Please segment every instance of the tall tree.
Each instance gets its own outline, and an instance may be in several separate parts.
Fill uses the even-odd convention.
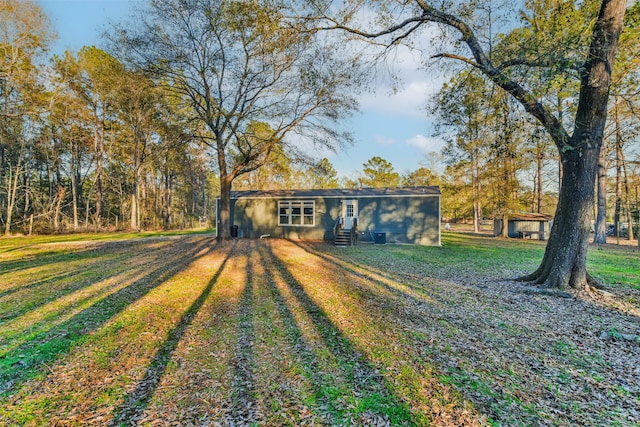
[[[0,193],[0,210],[5,227],[4,233],[8,235],[11,231],[11,224],[18,200],[18,191],[22,179],[27,176],[27,159],[31,152],[39,114],[43,111],[42,105],[44,88],[37,82],[38,70],[34,60],[44,52],[54,36],[49,27],[49,22],[38,6],[31,1],[9,0],[0,0],[0,186],[6,190]]]
[[[463,160],[459,167],[465,167],[471,186],[473,223],[475,233],[479,232],[483,206],[483,173],[488,164],[486,152],[490,143],[489,126],[491,107],[489,101],[491,92],[482,76],[474,72],[465,71],[452,79],[449,83],[445,84],[435,98],[432,105],[432,111],[437,116],[436,129],[447,141],[444,151],[445,158],[449,164]]]
[[[494,216],[502,218],[502,224],[508,224],[508,219],[512,214],[523,211],[523,206],[520,199],[520,183],[517,172],[522,171],[526,157],[518,153],[526,151],[521,142],[525,140],[520,135],[523,130],[523,119],[517,110],[514,100],[500,90],[492,100],[493,118],[492,139],[489,162],[492,179],[493,198],[496,202],[493,208]],[[508,227],[503,227],[502,233],[503,237],[508,237]]]
[[[114,44],[128,60],[155,73],[159,82],[166,83],[175,94],[191,101],[192,118],[203,124],[199,138],[215,151],[221,188],[219,239],[230,239],[230,193],[233,181],[239,176],[257,169],[265,163],[277,145],[287,145],[287,136],[295,131],[298,139],[306,140],[308,149],[314,143],[332,147],[348,140],[348,135],[335,130],[334,123],[355,107],[352,84],[356,69],[352,62],[341,63],[331,49],[322,45],[319,37],[286,24],[283,11],[288,6],[285,2],[218,0],[162,0],[152,2],[149,9],[141,14],[136,28],[117,28]],[[289,144],[287,150],[295,149]]]
[[[95,207],[93,216],[95,228],[100,228],[102,223],[104,192],[105,147],[106,135],[110,120],[112,120],[112,104],[116,98],[124,71],[123,65],[115,58],[106,52],[93,46],[88,46],[81,49],[76,58],[72,53],[66,52],[64,58],[56,58],[56,67],[65,83],[73,92],[82,106],[86,115],[92,126],[93,140]],[[87,203],[87,216],[89,216],[90,205]]]
[[[468,185],[467,166],[466,161],[461,161],[447,166],[443,174],[441,187],[442,197],[442,216],[456,222],[460,219],[465,219],[473,216],[472,203],[473,197],[470,186]]]
[[[363,164],[363,177],[359,178],[360,187],[397,187],[400,183],[400,176],[394,169],[393,165],[388,161],[378,156],[374,156]]]
[[[550,134],[560,153],[563,170],[559,200],[550,237],[540,267],[533,273],[520,279],[539,284],[546,288],[563,289],[568,287],[582,289],[595,283],[587,273],[586,260],[597,167],[607,115],[607,107],[612,71],[627,4],[627,0],[602,0],[589,41],[578,39],[578,45],[571,39],[561,46],[579,53],[586,51],[577,69],[580,81],[580,89],[577,95],[577,109],[571,135],[551,106],[543,103],[530,88],[518,81],[518,73],[531,66],[548,67],[553,72],[553,65],[562,63],[565,59],[553,56],[555,49],[542,56],[514,48],[511,57],[493,58],[492,44],[484,44],[477,30],[482,30],[482,25],[474,25],[473,14],[474,8],[468,3],[451,3],[451,7],[440,9],[426,0],[414,0],[407,2],[393,2],[385,5],[384,11],[392,11],[378,21],[384,26],[376,28],[362,28],[352,21],[363,2],[349,2],[348,14],[336,17],[334,4],[329,11],[314,1],[313,19],[326,23],[321,28],[344,30],[369,40],[379,40],[390,46],[410,38],[424,28],[425,24],[435,24],[459,34],[461,42],[472,56],[466,56],[461,50],[442,53],[437,57],[458,60],[480,71],[496,85],[514,97]],[[531,28],[525,28],[525,32],[515,31],[509,41],[514,42],[521,39]],[[559,3],[555,7],[573,7],[573,2]]]
[[[282,146],[275,146],[269,157],[260,168],[244,174],[238,177],[234,183],[234,189],[241,190],[271,190],[291,188],[292,180],[291,178],[294,168],[292,161],[284,151]]]
[[[541,213],[547,212],[550,208],[545,200],[545,187],[548,180],[547,175],[549,175],[547,166],[550,160],[554,160],[554,156],[552,152],[551,141],[545,132],[535,123],[528,121],[527,126],[530,130],[530,139],[527,143],[527,152],[529,160],[532,165],[532,183],[531,187],[532,191],[530,212]]]
[[[143,170],[151,153],[151,145],[158,126],[160,96],[152,83],[141,73],[123,70],[120,76],[119,90],[117,90],[114,103],[115,113],[125,127],[123,143],[120,150],[126,157],[125,163],[130,171],[130,229],[140,231],[142,210],[140,198],[140,193],[143,182]]]
[[[51,145],[59,145],[62,156],[59,157],[60,169],[67,172],[67,179],[69,183],[69,189],[68,194],[71,199],[71,214],[74,232],[80,229],[79,210],[83,200],[83,186],[85,171],[88,167],[86,159],[91,155],[92,139],[90,126],[86,126],[83,106],[75,95],[65,84],[60,75],[56,73],[51,79],[51,85],[54,91],[49,104],[47,124],[50,132]]]
[[[614,222],[616,236],[619,236],[620,226],[620,208],[624,203],[627,214],[627,222],[632,223],[628,190],[626,185],[623,186],[626,165],[624,161],[624,147],[637,136],[640,130],[640,119],[634,112],[633,99],[638,97],[637,92],[640,67],[640,47],[637,42],[640,35],[640,3],[627,10],[625,17],[625,30],[621,36],[617,62],[614,71],[611,92],[612,94],[609,111],[610,120],[608,124],[604,142],[599,161],[598,170],[597,219],[596,217],[594,243],[606,243],[607,226],[606,222],[607,206],[607,177],[609,157],[611,153],[615,154],[616,187],[615,185],[616,198]],[[631,226],[628,238],[633,240],[633,230]],[[623,197],[623,187],[625,196]]]
[[[407,186],[435,186],[440,185],[440,177],[432,169],[425,167],[421,167],[403,176],[402,181],[402,185]]]
[[[510,214],[523,210],[519,172],[524,169],[526,157],[517,154],[525,149],[521,135],[526,124],[515,102],[502,92],[493,90],[487,80],[479,73],[463,71],[444,86],[434,99],[432,110],[436,115],[436,129],[447,141],[443,154],[449,164],[460,163],[457,167],[466,169],[472,196],[473,223],[475,232],[479,232],[481,219],[485,214],[507,223],[507,218]],[[507,228],[503,226],[503,235],[506,236]]]
[[[321,160],[309,167],[306,174],[311,181],[310,188],[318,189],[329,188],[339,188],[338,176],[337,172],[331,163],[327,158],[322,158]]]

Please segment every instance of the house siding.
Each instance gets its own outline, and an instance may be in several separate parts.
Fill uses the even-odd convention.
[[[333,230],[337,218],[343,215],[342,207],[344,200],[358,200],[358,218],[359,240],[363,242],[373,242],[374,233],[385,233],[387,243],[407,243],[425,245],[440,245],[440,194],[436,194],[386,195],[380,197],[369,194],[360,197],[350,194],[342,196],[302,195],[298,197],[284,194],[269,196],[263,193],[259,196],[237,197],[231,199],[231,217],[234,225],[238,227],[239,236],[249,238],[258,238],[264,235],[280,238],[330,241],[334,239]],[[314,226],[291,225],[283,226],[278,225],[278,202],[287,200],[315,201]]]
[[[407,243],[425,245],[440,245],[439,197],[431,196],[429,197],[404,197],[382,198],[369,198],[359,200],[359,228],[361,241],[372,242],[374,233],[385,233],[387,243]]]
[[[312,198],[288,199],[249,198],[232,200],[231,216],[234,224],[238,226],[239,230],[245,238],[258,238],[263,235],[269,235],[273,237],[292,239],[326,240],[333,239],[333,228],[336,219],[340,214],[340,200],[332,199]],[[301,226],[292,225],[282,226],[278,225],[278,200],[311,200],[315,201],[314,226]]]

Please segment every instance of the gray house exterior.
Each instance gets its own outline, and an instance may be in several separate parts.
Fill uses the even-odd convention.
[[[440,245],[440,189],[432,186],[428,187],[341,189],[252,191],[231,192],[231,205],[232,234],[237,233],[237,237],[256,238],[267,236],[279,238],[332,241],[336,239],[336,226],[356,234],[358,242],[393,243],[405,243],[425,245]]]

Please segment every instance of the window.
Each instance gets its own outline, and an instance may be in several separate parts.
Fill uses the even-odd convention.
[[[278,215],[279,219],[278,224],[281,226],[315,226],[315,201],[278,201]]]
[[[346,217],[354,217],[354,205],[350,203],[346,205]]]

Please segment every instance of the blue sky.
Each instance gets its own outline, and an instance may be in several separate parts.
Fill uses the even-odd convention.
[[[419,68],[419,57],[405,49],[393,56],[393,63],[387,67],[400,76],[403,83],[397,90],[393,91],[389,77],[380,77],[376,83],[377,91],[360,96],[360,109],[345,125],[354,134],[355,144],[336,154],[329,153],[326,155],[342,177],[354,178],[367,160],[374,156],[379,156],[391,162],[396,170],[401,173],[412,171],[427,163],[433,152],[439,152],[442,145],[441,141],[431,137],[432,126],[425,110],[427,97],[438,90],[441,79]],[[84,45],[101,45],[100,35],[111,23],[127,18],[135,6],[146,0],[35,0],[49,17],[59,38],[52,48],[53,53],[61,54],[66,50],[77,51]],[[381,75],[389,75],[384,71]]]

